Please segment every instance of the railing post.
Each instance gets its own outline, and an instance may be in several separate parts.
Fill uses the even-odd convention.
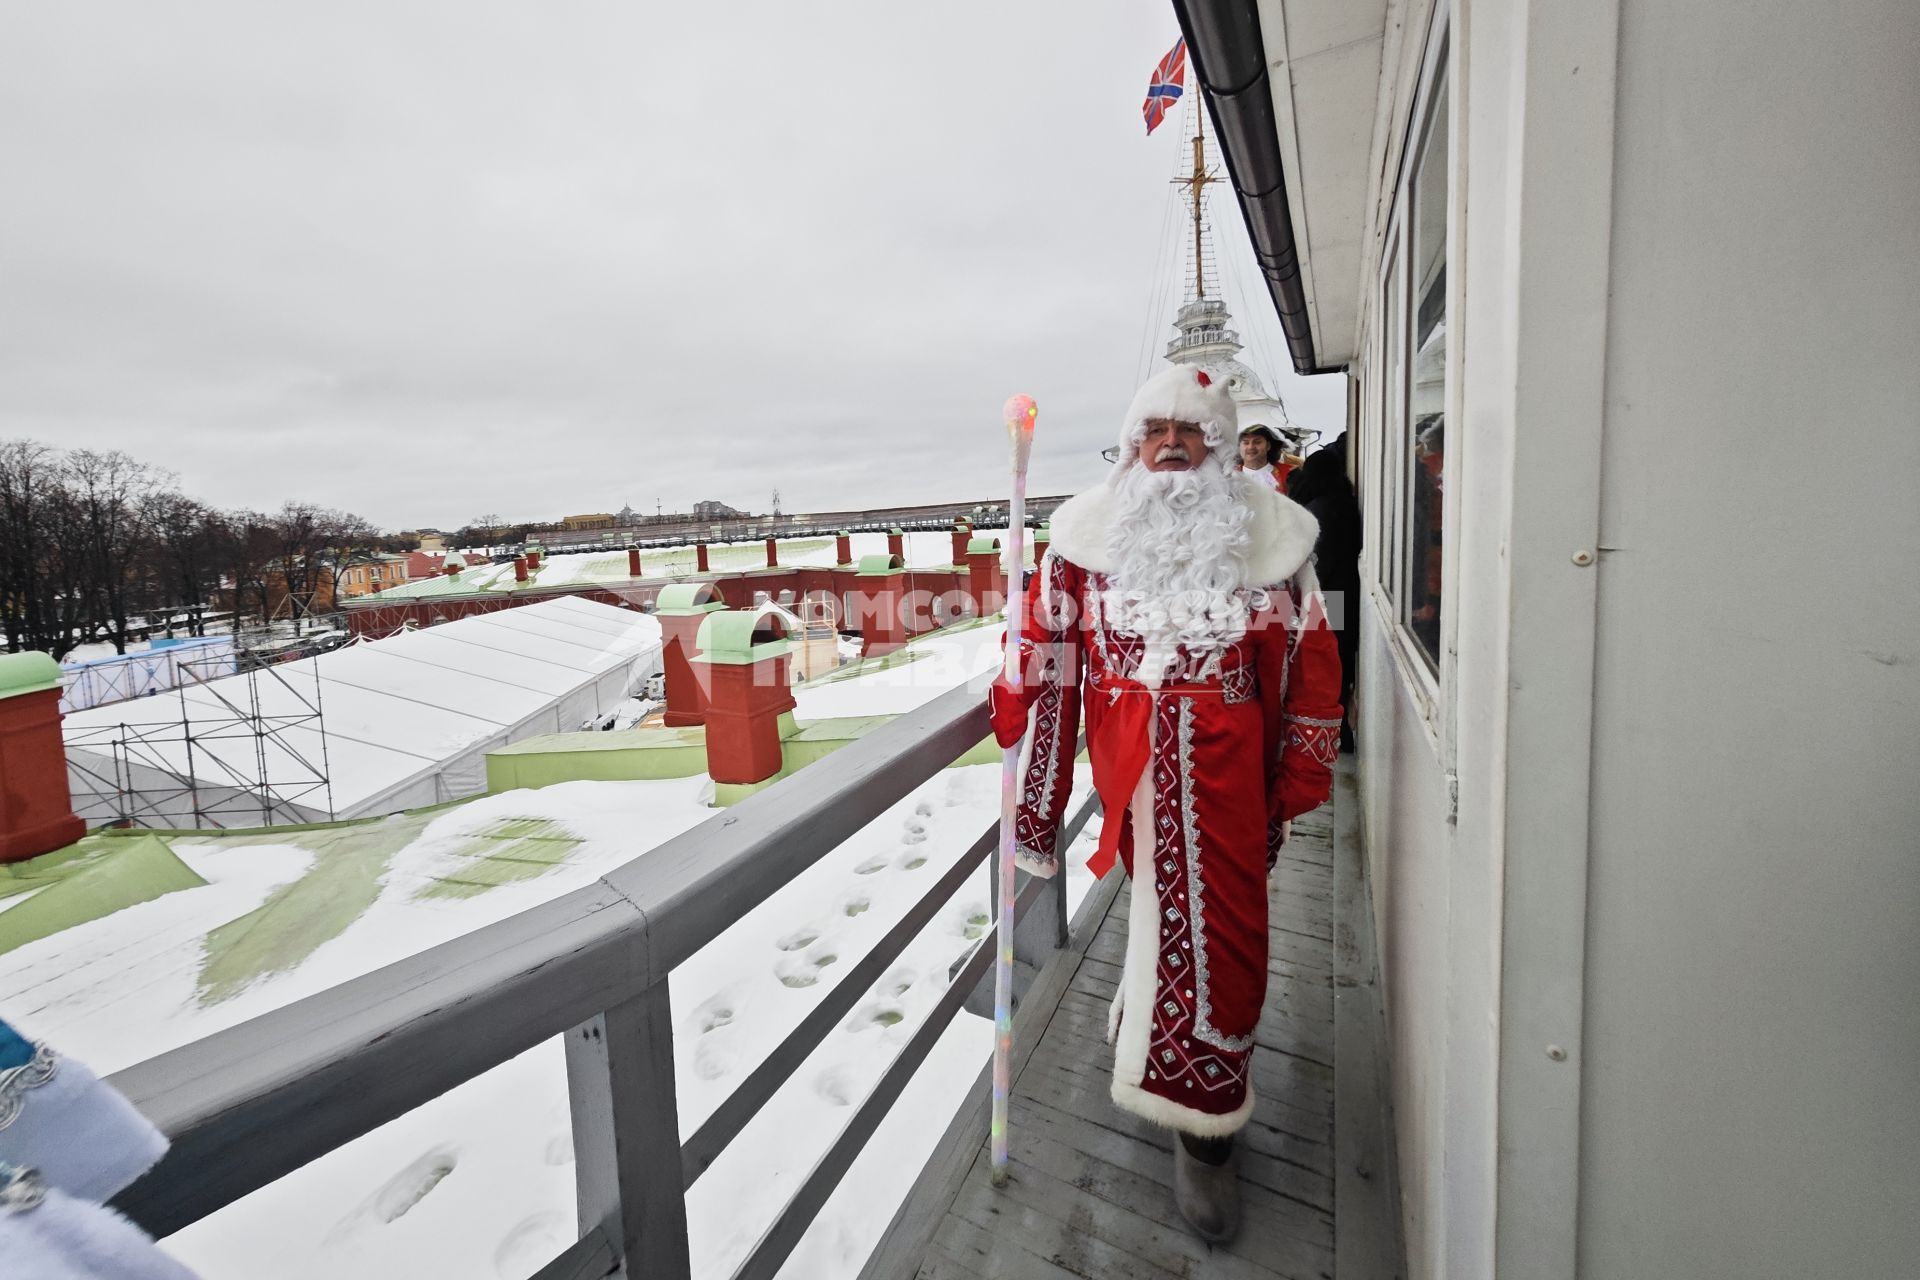
[[[600,1228],[614,1247],[626,1276],[662,1280],[690,1280],[689,1244],[683,1190],[669,991],[664,978],[630,1001],[573,1028],[566,1036],[566,1059],[574,1145],[580,1234],[584,1236]],[[628,1260],[644,1260],[643,1272]]]
[[[1069,941],[1065,859],[1075,840],[1088,821],[1100,811],[1096,800],[1089,798],[1081,812],[1065,814],[1056,842],[1060,863],[1053,877],[1041,879],[1022,870],[1016,872],[1016,921],[1014,935],[1013,1007],[1015,1012],[1045,967]],[[987,1019],[993,1016],[993,985],[991,973],[968,995],[963,1008]],[[986,863],[991,918],[999,919],[997,852]],[[949,978],[958,973],[964,957],[949,968]]]

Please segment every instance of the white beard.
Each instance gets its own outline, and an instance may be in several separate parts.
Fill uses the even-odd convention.
[[[1157,688],[1183,645],[1194,660],[1196,677],[1207,661],[1245,634],[1250,615],[1248,596],[1244,589],[1251,514],[1226,466],[1210,452],[1194,469],[1182,472],[1154,472],[1135,462],[1111,480],[1117,506],[1106,544],[1114,567],[1100,602],[1109,628],[1141,635],[1147,643],[1138,678]]]

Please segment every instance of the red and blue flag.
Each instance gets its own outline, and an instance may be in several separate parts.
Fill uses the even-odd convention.
[[[1185,43],[1183,37],[1160,61],[1153,71],[1143,108],[1148,135],[1162,122],[1170,108],[1183,94],[1186,63]]]

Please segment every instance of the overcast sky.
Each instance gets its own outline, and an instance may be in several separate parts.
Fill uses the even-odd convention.
[[[1023,390],[1042,406],[1031,492],[1070,492],[1095,481],[1142,364],[1150,298],[1155,345],[1170,335],[1174,258],[1160,253],[1178,121],[1145,138],[1139,109],[1150,70],[1179,34],[1166,0],[681,4],[346,1],[306,5],[130,1],[10,5],[0,68],[0,436],[124,450],[177,471],[185,491],[219,505],[271,508],[290,498],[350,509],[388,527],[456,526],[483,512],[521,519],[714,499],[761,512],[778,486],[787,511],[992,497],[1007,488],[999,404]],[[1214,209],[1229,295],[1252,362],[1305,425],[1337,432],[1345,393],[1340,377],[1295,378],[1229,194]]]

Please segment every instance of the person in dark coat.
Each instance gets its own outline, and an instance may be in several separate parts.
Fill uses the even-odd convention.
[[[1329,602],[1329,611],[1338,621],[1336,636],[1342,674],[1340,701],[1345,710],[1340,746],[1344,752],[1354,749],[1351,722],[1352,694],[1357,658],[1360,593],[1359,562],[1363,526],[1356,494],[1347,473],[1347,435],[1343,433],[1327,446],[1308,456],[1290,477],[1287,495],[1317,518],[1320,530],[1314,553],[1319,582]]]

